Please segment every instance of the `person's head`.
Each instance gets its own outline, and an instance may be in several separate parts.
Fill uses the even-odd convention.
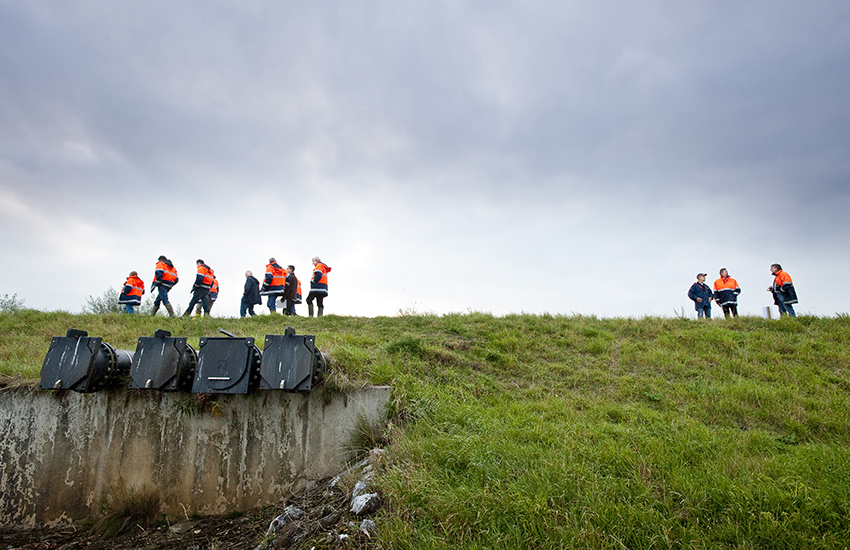
[[[164,255],[160,255],[158,259],[158,261],[164,262],[168,260],[167,259]]]
[[[197,259],[196,261],[196,265],[201,266],[199,265],[203,265],[206,263],[201,259]]]
[[[130,277],[137,277],[138,275],[137,271],[131,271],[129,274]]]
[[[290,274],[294,273],[295,269],[293,265],[289,265],[287,266],[287,270]]]
[[[274,257],[270,257],[268,261],[269,261],[270,264],[276,263],[276,259]]]
[[[247,270],[245,273],[246,278],[251,277],[253,275],[251,270]]]
[[[317,256],[312,258],[312,262],[314,265],[321,262],[320,258]]]
[[[775,263],[771,265],[770,269],[772,274],[775,274],[782,270],[781,264]]]
[[[699,273],[696,277],[698,282],[703,283],[705,282],[705,279],[707,274],[703,273]]]
[[[728,276],[728,272],[726,268],[724,267],[725,268],[721,268],[719,272],[720,277],[725,278],[729,277]]]

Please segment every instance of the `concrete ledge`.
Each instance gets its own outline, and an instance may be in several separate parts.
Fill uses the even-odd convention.
[[[218,395],[215,414],[192,411],[196,396],[184,393],[165,394],[156,391],[126,390],[83,394],[22,388],[0,390],[0,525],[37,524],[82,519],[97,511],[100,497],[121,481],[129,488],[147,487],[160,493],[163,513],[177,517],[186,513],[217,514],[275,503],[310,480],[334,475],[351,458],[349,447],[359,422],[380,423],[391,393],[389,387],[372,387],[323,398],[317,391],[303,395],[268,390],[247,395]]]

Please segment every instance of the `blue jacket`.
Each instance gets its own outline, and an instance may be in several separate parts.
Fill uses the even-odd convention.
[[[703,283],[695,282],[690,288],[688,292],[688,297],[695,302],[695,310],[699,310],[710,305],[710,299],[714,297],[714,294],[709,286]],[[697,298],[702,298],[702,302],[697,302]]]

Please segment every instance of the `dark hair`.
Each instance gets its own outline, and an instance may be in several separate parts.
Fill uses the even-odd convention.
[[[201,259],[197,259],[196,262],[196,264],[205,264],[205,262]]]
[[[164,255],[160,255],[158,259],[158,261],[166,261],[168,260]]]
[[[725,267],[720,269],[719,274],[722,274],[723,271],[727,271],[728,273],[727,267],[726,269]]]
[[[771,265],[771,267],[775,267],[780,270],[782,270],[781,264],[775,263]]]
[[[276,259],[274,257],[270,257],[268,261],[270,262],[268,263],[276,263]]]
[[[288,265],[287,268],[292,269],[294,272],[295,268],[294,265]]]

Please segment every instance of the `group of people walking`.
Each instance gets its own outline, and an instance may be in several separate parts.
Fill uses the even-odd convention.
[[[266,270],[262,287],[250,270],[245,273],[246,281],[240,308],[240,316],[254,315],[253,306],[262,303],[261,296],[265,294],[268,298],[267,304],[271,314],[276,313],[276,303],[278,298],[282,299],[285,315],[296,315],[295,304],[301,303],[301,283],[294,274],[295,269],[292,264],[283,269],[274,258],[270,258]],[[196,306],[198,316],[202,311],[208,316],[219,292],[219,285],[213,270],[201,258],[196,261],[197,273],[193,284],[191,301],[183,315],[188,317]],[[152,315],[156,314],[163,305],[171,318],[176,316],[167,294],[179,280],[176,269],[172,261],[161,255],[157,261],[150,292],[158,291],[154,304]],[[310,292],[307,298],[309,317],[314,315],[313,301],[317,302],[318,316],[322,316],[324,311],[323,302],[328,293],[328,284],[327,275],[332,269],[315,256],[312,261],[314,266]],[[124,284],[119,299],[119,304],[124,306],[122,312],[133,314],[136,306],[140,306],[145,290],[145,284],[135,271],[131,271]]]
[[[722,268],[719,272],[720,277],[714,282],[713,289],[705,283],[706,273],[697,274],[697,280],[688,291],[688,297],[694,301],[698,318],[711,318],[712,301],[716,303],[721,307],[726,318],[738,316],[737,307],[737,298],[741,291],[737,281],[730,276],[726,268]],[[797,316],[792,304],[798,303],[796,292],[790,275],[783,271],[780,264],[772,264],[770,270],[774,277],[773,283],[767,290],[771,292],[781,315]]]

